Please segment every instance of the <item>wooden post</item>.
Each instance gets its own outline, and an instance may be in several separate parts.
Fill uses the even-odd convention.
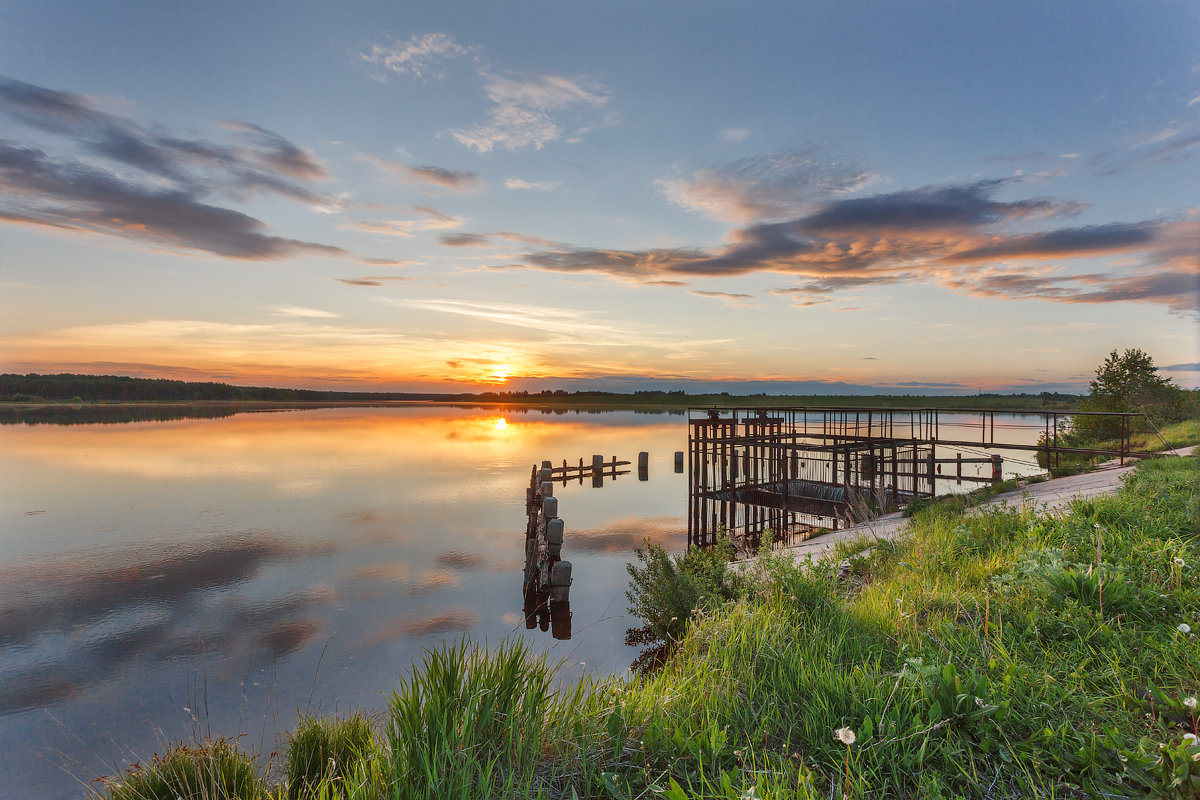
[[[594,454],[592,457],[592,488],[601,488],[603,485],[603,481],[604,459],[603,455]]]
[[[638,477],[639,481],[648,481],[648,452],[640,452],[638,455]]]
[[[962,456],[961,452],[956,452],[956,474],[957,484],[961,485],[962,481]]]

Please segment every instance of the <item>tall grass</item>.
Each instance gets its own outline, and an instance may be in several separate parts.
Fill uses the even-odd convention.
[[[382,756],[371,721],[359,711],[344,716],[327,718],[303,714],[295,730],[287,734],[287,748],[285,758],[287,797],[291,800],[317,795],[324,786],[327,795],[353,782],[357,765],[370,765]]]
[[[388,737],[393,796],[399,798],[462,798],[502,796],[533,796],[541,790],[535,770],[545,753],[548,732],[572,720],[588,689],[586,682],[564,694],[552,692],[553,674],[543,655],[533,656],[522,642],[510,642],[490,651],[464,641],[427,651],[422,665],[390,696]]]

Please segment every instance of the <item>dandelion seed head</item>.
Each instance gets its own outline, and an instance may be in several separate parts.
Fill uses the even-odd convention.
[[[1185,563],[1183,559],[1179,557],[1175,557],[1173,560],[1173,563],[1178,566],[1181,567],[1185,566]]]
[[[1186,623],[1180,623],[1177,627],[1177,629],[1180,633],[1187,634],[1191,633],[1191,627]]]
[[[1197,698],[1193,696],[1189,696],[1183,700],[1183,705],[1190,709],[1195,710],[1197,707]]]
[[[856,740],[856,734],[850,727],[843,727],[838,729],[834,732],[835,738],[839,741],[848,746],[854,744]]]

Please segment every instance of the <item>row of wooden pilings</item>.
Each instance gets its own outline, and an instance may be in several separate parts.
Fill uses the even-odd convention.
[[[572,563],[561,558],[565,536],[565,523],[559,515],[559,498],[554,495],[554,483],[578,479],[582,483],[585,477],[591,477],[593,488],[602,488],[605,477],[615,478],[628,473],[620,468],[631,464],[614,457],[609,462],[601,455],[594,455],[589,466],[580,458],[577,465],[570,465],[564,460],[559,468],[547,460],[532,468],[529,486],[526,491],[527,523],[523,577],[524,612],[527,629],[551,630],[555,639],[569,639],[571,635],[571,616],[569,596],[572,579]],[[638,455],[638,476],[640,481],[648,480],[649,453],[641,451]],[[676,451],[674,455],[675,473],[683,473],[684,451]]]
[[[540,469],[533,468],[527,494],[527,524],[523,578],[524,612],[527,629],[539,628],[544,631],[551,628],[554,639],[569,639],[571,635],[571,616],[569,598],[572,564],[560,558],[564,537],[564,521],[559,517],[558,498],[554,496],[552,463],[544,460]]]

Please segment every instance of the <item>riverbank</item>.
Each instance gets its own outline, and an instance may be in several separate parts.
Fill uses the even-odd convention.
[[[799,561],[772,555],[714,585],[686,581],[690,556],[673,559],[681,569],[661,577],[664,598],[687,599],[692,621],[660,673],[650,677],[578,685],[563,694],[549,691],[554,671],[513,644],[486,651],[464,643],[435,650],[396,689],[373,737],[347,757],[286,776],[289,755],[247,762],[258,783],[242,785],[242,796],[409,797],[729,797],[1071,797],[1100,792],[1115,797],[1183,796],[1197,788],[1194,699],[1200,692],[1200,580],[1200,458],[1192,456],[1139,463],[1115,494],[1072,501],[1055,515],[1013,505],[963,510],[938,503],[914,515],[906,535],[859,554],[833,552],[830,558]],[[343,727],[326,720],[321,736],[333,744],[346,739]],[[190,762],[217,764],[211,747]],[[686,590],[704,588],[693,607]]]

